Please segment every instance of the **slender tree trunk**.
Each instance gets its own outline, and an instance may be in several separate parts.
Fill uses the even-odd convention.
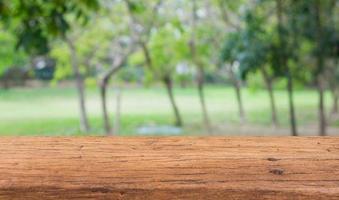
[[[120,131],[121,119],[121,100],[122,96],[121,89],[119,88],[117,88],[116,97],[116,112],[114,124],[114,133],[118,135]]]
[[[236,81],[235,86],[237,99],[239,108],[239,112],[241,123],[245,123],[246,121],[245,114],[242,101],[241,90],[240,85],[238,81]]]
[[[110,123],[108,111],[107,106],[107,87],[108,81],[109,80],[105,79],[101,82],[100,87],[101,101],[103,114],[104,128],[107,135],[113,135]]]
[[[332,95],[333,101],[332,114],[338,114],[339,108],[338,104],[339,98],[339,89],[337,83],[338,85],[338,83],[335,77],[328,77],[332,79],[332,80],[330,84],[330,88]],[[331,76],[336,76],[333,74],[337,73],[334,68],[334,70],[332,71],[330,71],[334,73],[329,75]],[[338,62],[335,62],[335,66],[339,65],[338,64]]]
[[[204,71],[203,64],[198,60],[196,46],[196,35],[197,15],[197,0],[191,0],[192,2],[192,32],[190,44],[190,48],[192,57],[192,59],[198,69],[197,80],[197,85],[199,96],[200,103],[202,111],[203,117],[203,121],[205,126],[209,133],[210,131],[211,133],[210,119],[209,121],[208,113],[205,101],[204,88]]]
[[[180,113],[179,112],[178,108],[175,101],[173,93],[173,87],[172,80],[168,77],[167,77],[163,79],[163,81],[166,87],[169,97],[171,103],[175,116],[175,125],[181,127],[183,124]]]
[[[84,81],[82,76],[80,72],[79,65],[78,57],[76,51],[76,49],[73,43],[70,39],[66,39],[66,42],[69,47],[69,48],[71,55],[71,63],[76,81],[76,87],[78,92],[78,96],[80,115],[80,127],[81,131],[86,132],[88,132],[90,128],[89,124],[88,119],[85,100],[85,96]]]
[[[238,105],[239,115],[241,123],[245,123],[246,122],[246,118],[244,109],[243,104],[241,92],[241,85],[239,81],[237,79],[234,73],[233,69],[231,69],[229,70],[232,80],[236,95],[237,103]]]
[[[111,68],[109,68],[103,76],[103,77],[100,84],[102,108],[103,114],[104,125],[105,131],[107,135],[113,135],[117,133],[115,132],[113,132],[110,122],[110,120],[107,107],[107,90],[108,84],[113,75],[119,71],[123,66],[123,64],[125,61],[125,60],[131,52],[129,52],[125,55],[117,56],[114,60],[112,64]]]
[[[322,50],[323,36],[323,30],[321,12],[320,4],[320,0],[317,0],[314,5],[315,11],[315,20],[317,28],[316,33],[316,38],[318,47],[317,58],[317,81],[319,97],[319,135],[324,136],[326,135],[326,123],[324,95],[323,71],[324,65],[324,58]]]
[[[298,136],[297,126],[296,119],[294,103],[293,86],[293,80],[289,72],[288,74],[287,80],[288,82],[287,86],[288,96],[289,108],[290,116],[290,120],[291,130],[292,136]]]
[[[169,97],[174,113],[175,117],[175,125],[180,127],[184,125],[183,124],[181,116],[178,108],[175,101],[173,93],[173,86],[172,81],[170,77],[164,77],[163,80],[162,80],[166,87]],[[159,75],[157,74],[155,69],[154,71],[153,64],[147,44],[144,42],[140,42],[141,47],[146,60],[147,67],[156,75]]]
[[[333,69],[333,74],[331,74],[332,81],[331,88],[332,86],[333,104],[332,113],[334,114],[338,114],[339,112],[339,104],[338,106],[339,100],[339,84],[338,77],[335,77],[338,75],[339,71],[339,45],[338,43],[333,45],[333,54],[336,55],[337,55],[334,59],[334,63],[332,71]],[[331,23],[334,24],[335,24],[336,18],[337,15],[334,14],[334,10],[332,10],[331,13]],[[331,8],[335,8],[337,6],[335,6],[337,2],[336,0],[332,0]]]
[[[326,136],[326,118],[325,114],[324,99],[324,92],[323,81],[321,75],[319,75],[318,78],[318,85],[319,103],[319,135],[322,136]]]
[[[142,50],[143,53],[145,57],[146,63],[150,70],[153,71],[154,71],[153,66],[152,58],[151,57],[150,52],[146,43],[144,42],[140,42],[140,43]]]
[[[279,125],[278,121],[276,108],[275,99],[272,86],[272,82],[269,81],[268,84],[268,91],[270,100],[271,108],[271,112],[272,122],[275,127],[277,127]]]
[[[272,81],[267,73],[265,69],[262,69],[262,72],[266,85],[269,96],[271,108],[271,119],[274,126],[277,127],[278,125],[278,121],[276,107],[275,99],[273,91]]]
[[[287,76],[287,86],[288,96],[289,108],[290,116],[291,132],[292,136],[296,136],[298,135],[297,130],[296,120],[294,104],[293,89],[293,79],[290,68],[289,69],[288,62],[288,58],[286,53],[287,49],[285,39],[283,28],[283,8],[282,4],[283,0],[276,0],[277,17],[278,21],[278,28],[279,44],[280,48],[279,53],[279,62],[282,67],[285,68]]]
[[[204,74],[203,70],[201,69],[202,72],[199,73],[198,80],[197,79],[198,91],[199,95],[200,103],[202,110],[204,123],[206,128],[207,128],[208,132],[211,132],[210,120],[209,119],[206,105],[204,91],[204,77],[203,79]]]

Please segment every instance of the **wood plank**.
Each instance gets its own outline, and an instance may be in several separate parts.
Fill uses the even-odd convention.
[[[339,137],[202,137],[198,138],[188,137],[175,137],[153,138],[139,137],[129,138],[83,137],[66,138],[58,137],[2,137],[0,141],[0,199],[131,199],[229,199],[339,199]]]

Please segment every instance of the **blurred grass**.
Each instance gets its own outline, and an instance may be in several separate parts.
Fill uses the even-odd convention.
[[[78,109],[76,92],[74,88],[18,88],[8,90],[0,90],[0,135],[42,135],[55,136],[82,135],[79,130],[78,125]],[[134,88],[124,89],[122,95],[122,124],[121,135],[134,135],[137,128],[144,125],[159,124],[165,125],[173,123],[173,117],[166,91],[160,87],[153,87],[151,88]],[[239,125],[237,105],[235,99],[233,88],[221,86],[208,86],[206,89],[206,99],[210,117],[214,125],[226,124],[229,125]],[[196,89],[194,88],[175,88],[175,96],[186,126],[185,125],[184,134],[200,134],[204,132],[202,122],[201,112]],[[266,90],[254,90],[243,89],[244,104],[249,124],[265,126],[270,126],[270,106]],[[316,123],[317,113],[317,95],[316,91],[308,90],[297,90],[295,93],[295,99],[298,122],[299,125],[306,125]],[[86,91],[88,111],[90,118],[92,129],[90,135],[103,135],[99,94],[97,90],[92,88]],[[283,127],[288,125],[288,113],[287,96],[285,90],[276,90],[275,94],[279,116],[279,120]],[[109,108],[112,115],[111,120],[113,120],[115,105],[115,89],[109,90]],[[329,108],[331,104],[330,94],[326,93],[326,102]],[[338,126],[338,121],[333,124]]]

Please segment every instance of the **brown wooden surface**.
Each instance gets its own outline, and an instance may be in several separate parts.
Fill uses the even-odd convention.
[[[287,137],[241,137],[225,138],[221,137],[201,138],[182,138],[178,137],[162,138],[107,138],[101,137],[79,138],[44,138],[6,137],[0,139],[0,199],[131,199],[214,199],[332,199],[339,199],[339,138],[333,137],[320,138],[316,137],[297,138]]]

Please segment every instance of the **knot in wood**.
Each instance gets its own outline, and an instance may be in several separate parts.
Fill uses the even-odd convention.
[[[266,160],[271,161],[273,162],[274,161],[279,161],[280,159],[275,158],[271,157]]]
[[[285,170],[281,169],[277,168],[278,169],[274,169],[270,170],[270,173],[277,175],[283,175],[284,171]]]

